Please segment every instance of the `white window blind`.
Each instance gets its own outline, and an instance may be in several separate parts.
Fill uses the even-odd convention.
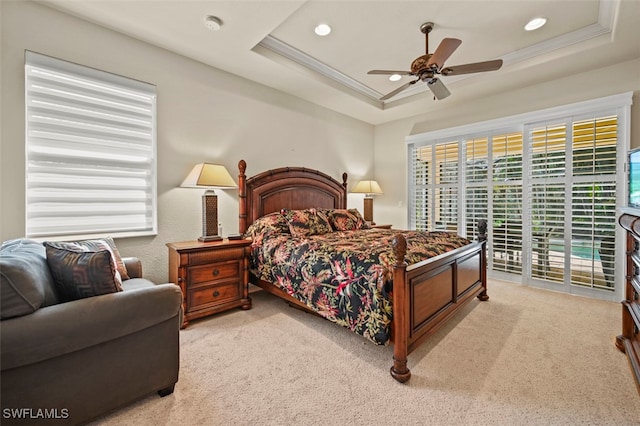
[[[568,155],[567,148],[567,132],[565,123],[561,122],[532,127],[529,132],[529,150],[530,154],[529,183],[531,226],[531,237],[529,241],[531,249],[531,273],[533,278],[563,283],[565,278],[565,251],[559,248],[564,247],[565,223],[566,170],[566,163]]]
[[[523,219],[522,213],[523,191],[523,140],[521,131],[512,133],[500,134],[492,136],[493,191],[492,208],[493,222],[490,228],[493,237],[490,247],[492,266],[494,270],[512,273],[522,273],[522,235]]]
[[[157,234],[156,203],[156,86],[27,51],[25,62],[26,137],[26,235],[31,238],[109,235],[116,237]]]
[[[464,236],[471,239],[475,238],[478,233],[477,224],[480,219],[487,219],[488,215],[488,202],[489,156],[489,142],[487,137],[467,140],[465,154],[465,182],[466,186],[464,202],[465,219]]]
[[[436,144],[435,155],[435,183],[436,183],[433,209],[436,229],[448,230],[456,232],[458,229],[458,182],[459,152],[458,141]]]
[[[432,171],[433,151],[432,146],[425,146],[416,149],[411,152],[411,162],[413,185],[413,193],[411,199],[411,221],[417,230],[427,230],[432,229],[432,222],[430,213],[432,180],[433,182]]]
[[[572,142],[573,150],[572,173],[572,195],[573,205],[571,219],[571,283],[576,286],[614,290],[616,210],[616,189],[617,127],[618,121],[616,116],[609,116],[576,121],[572,123]]]

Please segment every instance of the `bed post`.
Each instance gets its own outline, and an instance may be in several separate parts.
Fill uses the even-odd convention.
[[[408,300],[408,284],[406,281],[406,272],[407,264],[405,260],[407,245],[405,237],[400,233],[394,237],[392,245],[396,261],[394,266],[393,285],[393,320],[394,346],[393,365],[390,370],[391,376],[396,380],[402,383],[406,382],[411,377],[411,373],[407,366],[408,349],[409,311]]]
[[[478,230],[478,240],[481,241],[486,241],[487,239],[487,220],[485,219],[479,219],[477,224]]]
[[[483,290],[477,295],[478,299],[482,301],[486,301],[490,299],[487,293],[487,289],[486,252],[487,230],[487,219],[480,219],[478,222],[478,241],[482,243],[481,258],[481,271],[480,271]]]
[[[343,183],[342,181],[342,186],[344,189],[344,191],[342,199],[342,204],[343,202],[342,208],[346,209],[347,207],[347,195],[348,191],[347,186],[347,182],[348,176],[346,172],[345,171],[342,175]]]
[[[238,182],[239,190],[238,188],[239,198],[239,233],[243,235],[247,228],[247,209],[246,178],[246,163],[244,160],[240,160],[238,164],[239,173],[238,176]]]

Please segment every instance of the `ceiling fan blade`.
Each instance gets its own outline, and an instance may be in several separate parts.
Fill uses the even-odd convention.
[[[462,42],[461,40],[452,38],[444,38],[439,45],[433,54],[429,59],[427,63],[429,67],[433,68],[433,64],[439,69],[443,66],[445,62],[451,55],[460,45]]]
[[[447,97],[451,94],[444,84],[443,84],[441,80],[437,78],[434,78],[426,82],[429,88],[437,99],[439,100],[443,99]]]
[[[405,75],[415,75],[410,71],[403,71],[383,70],[371,70],[366,74],[376,75],[380,75],[378,74],[385,75],[390,75],[394,74]]]
[[[441,70],[441,74],[446,76],[451,75],[457,75],[480,72],[492,71],[500,69],[503,63],[503,59],[497,59],[499,60],[494,60],[482,62],[447,67]]]
[[[418,78],[417,80],[411,81],[403,85],[389,93],[383,96],[380,100],[386,100],[396,95],[410,86],[414,84],[418,81],[420,81]]]

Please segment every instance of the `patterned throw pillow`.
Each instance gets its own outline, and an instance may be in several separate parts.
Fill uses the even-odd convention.
[[[315,235],[319,235],[332,232],[333,230],[326,216],[321,212],[314,208],[301,210],[289,210],[283,213],[288,221],[290,233],[295,237],[303,237]]]
[[[63,300],[68,301],[122,291],[122,283],[115,264],[114,255],[105,241],[102,246],[96,243],[100,250],[92,250],[75,243],[45,242],[47,262],[56,287],[60,296]]]
[[[259,239],[269,234],[284,234],[282,233],[290,234],[288,219],[279,212],[275,212],[266,215],[254,221],[244,233],[245,238]]]
[[[116,264],[117,269],[120,275],[122,280],[126,280],[130,279],[128,272],[119,252],[114,241],[111,237],[106,237],[98,240],[87,240],[79,241],[75,244],[77,244],[95,251],[99,250],[102,246],[99,244],[105,243],[107,244],[114,257]]]
[[[330,223],[334,230],[339,231],[347,231],[363,229],[370,229],[370,225],[366,222],[357,209],[336,209],[332,210],[328,210],[327,214]]]

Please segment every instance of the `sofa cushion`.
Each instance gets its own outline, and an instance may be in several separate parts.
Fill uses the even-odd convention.
[[[4,242],[0,248],[0,293],[1,297],[0,318],[5,319],[30,314],[41,307],[53,305],[58,303],[58,299],[51,274],[47,265],[45,250],[44,246],[37,241],[25,239],[17,239]]]
[[[122,284],[116,266],[113,253],[107,246],[96,246],[95,250],[72,243],[45,242],[48,265],[56,287],[61,297],[67,301],[122,291]]]

